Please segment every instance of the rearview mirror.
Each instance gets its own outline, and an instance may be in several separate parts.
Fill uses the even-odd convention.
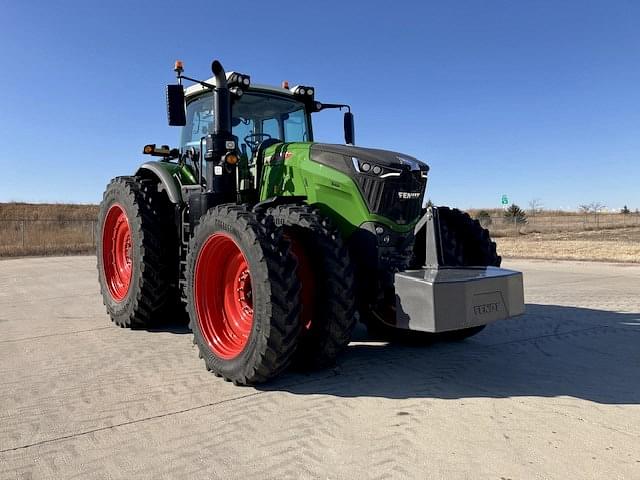
[[[344,117],[344,131],[345,143],[353,145],[355,144],[354,118],[353,114],[350,112],[345,112]]]
[[[168,124],[171,126],[186,126],[185,98],[183,85],[179,84],[173,84],[171,85],[167,85],[166,90],[167,113],[168,119]]]

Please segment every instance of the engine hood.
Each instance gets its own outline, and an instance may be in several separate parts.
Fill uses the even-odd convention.
[[[391,151],[343,145],[315,143],[310,146],[310,159],[314,161],[345,173],[353,179],[366,203],[370,213],[382,216],[400,225],[405,225],[418,220],[420,214],[427,181],[429,167],[424,163],[411,156]]]
[[[398,171],[417,171],[428,172],[429,168],[427,164],[419,160],[412,156],[397,152],[385,150],[368,148],[346,145],[318,143],[313,143],[310,148],[312,159],[327,165],[346,162],[350,168],[356,161],[360,164],[365,162]],[[338,164],[334,166],[338,169]]]

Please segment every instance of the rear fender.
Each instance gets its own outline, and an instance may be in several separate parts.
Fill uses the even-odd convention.
[[[167,194],[170,201],[175,204],[179,204],[183,203],[183,200],[179,181],[175,178],[168,168],[161,165],[160,162],[146,162],[136,171],[136,175],[147,178],[152,178],[158,181],[163,187]],[[175,168],[175,164],[169,164],[170,166]]]

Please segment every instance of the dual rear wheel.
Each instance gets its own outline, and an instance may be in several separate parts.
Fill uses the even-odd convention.
[[[187,264],[187,303],[194,340],[207,369],[237,384],[256,384],[270,379],[292,364],[303,369],[324,367],[332,363],[348,343],[354,322],[353,274],[347,254],[336,230],[315,210],[303,205],[278,206],[257,214],[242,206],[222,205],[211,210],[202,218],[191,239]]]
[[[178,250],[177,230],[173,221],[173,207],[165,192],[160,191],[155,181],[138,177],[116,177],[107,187],[98,214],[97,252],[99,281],[104,304],[113,322],[122,327],[137,328],[153,328],[183,320],[185,316],[184,308],[181,304],[177,282],[178,274],[178,263],[176,257]]]
[[[222,205],[212,209],[202,217],[190,242],[186,273],[187,289],[187,304],[194,341],[208,370],[237,384],[253,384],[263,382],[276,375],[288,366],[295,351],[300,330],[300,286],[296,281],[296,261],[290,253],[290,246],[280,231],[266,229],[256,218],[255,214],[242,206]]]

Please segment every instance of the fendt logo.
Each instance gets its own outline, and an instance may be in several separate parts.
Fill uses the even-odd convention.
[[[421,193],[419,192],[398,192],[398,197],[401,199],[415,199],[420,197]]]
[[[488,304],[474,305],[473,308],[474,314],[478,316],[493,313],[499,311],[499,303],[486,303]]]

